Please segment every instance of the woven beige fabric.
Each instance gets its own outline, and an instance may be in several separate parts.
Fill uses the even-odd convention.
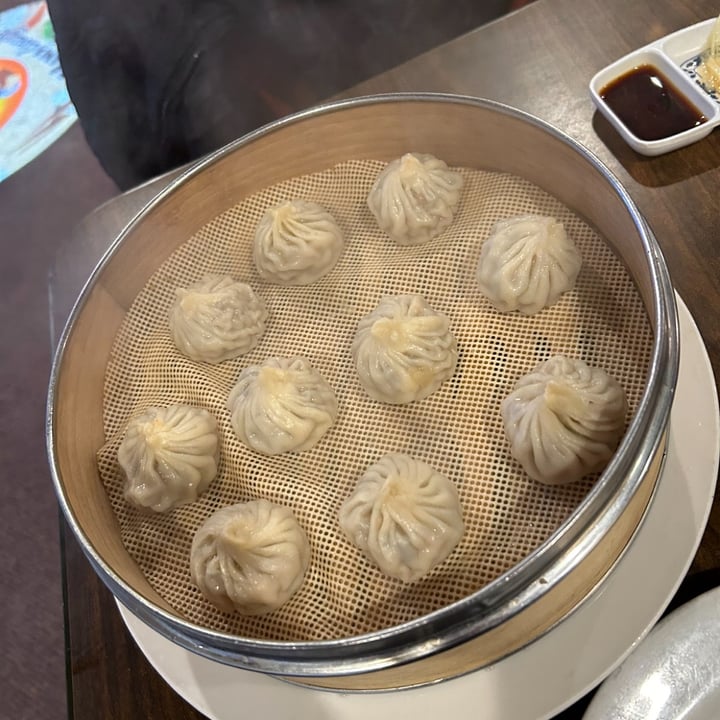
[[[191,238],[160,267],[133,304],[118,335],[106,377],[105,427],[107,443],[98,454],[100,471],[128,549],[158,592],[182,614],[202,626],[247,637],[285,641],[339,638],[382,629],[427,613],[472,593],[531,553],[572,513],[592,485],[592,478],[569,486],[548,488],[528,479],[509,454],[498,406],[519,377],[552,354],[564,353],[605,369],[623,384],[633,413],[645,388],[653,335],[643,304],[626,269],[596,232],[556,200],[517,176],[462,169],[466,184],[456,219],[442,236],[421,247],[397,247],[378,230],[364,200],[383,162],[351,160],[325,172],[292,179],[238,202]],[[464,510],[466,534],[452,555],[426,578],[410,586],[385,577],[344,538],[337,522],[337,510],[366,468],[388,452],[405,452],[436,467],[457,484]],[[195,529],[214,509],[262,497],[291,507],[309,536],[313,558],[303,587],[285,606],[268,616],[251,618],[216,611],[190,582],[188,555]],[[349,350],[359,318],[374,308],[382,294],[421,293],[433,307],[449,316],[461,355],[455,375],[428,399],[407,406],[388,406],[372,401],[360,387]],[[205,407],[216,415],[222,437],[220,474],[197,502],[161,515],[141,512],[125,503],[116,455],[128,419],[148,406],[179,402]],[[306,355],[338,393],[339,420],[314,448],[302,454],[266,457],[246,449],[233,434],[225,402],[241,368],[271,356]],[[527,212],[551,214],[563,221],[582,253],[583,265],[576,287],[554,306],[533,317],[497,313],[476,288],[474,276],[481,245],[496,220]],[[252,285],[271,310],[266,334],[252,353],[216,366],[193,362],[179,354],[171,340],[166,319],[177,286],[188,286],[206,272],[227,273]],[[254,228],[267,207],[293,197],[319,202],[333,214],[346,235],[346,249],[332,273],[311,286],[285,288],[261,282],[251,260]]]

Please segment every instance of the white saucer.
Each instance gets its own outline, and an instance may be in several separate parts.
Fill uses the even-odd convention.
[[[620,562],[593,594],[553,630],[525,648],[487,668],[435,685],[402,691],[348,694],[306,688],[263,675],[222,665],[189,652],[156,633],[120,604],[121,615],[139,647],[164,680],[193,707],[213,720],[235,720],[241,707],[244,715],[321,720],[394,720],[406,714],[418,720],[449,716],[456,720],[537,720],[555,715],[597,685],[620,663],[653,626],[677,590],[695,554],[710,511],[718,467],[720,432],[717,395],[711,366],[700,334],[685,304],[678,297],[681,338],[680,372],[671,420],[667,458],[659,485],[645,520]]]

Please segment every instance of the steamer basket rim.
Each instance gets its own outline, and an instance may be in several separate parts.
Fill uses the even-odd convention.
[[[168,184],[132,218],[103,255],[74,304],[59,341],[52,363],[46,411],[46,444],[53,484],[64,515],[95,571],[120,602],[161,635],[194,652],[226,664],[271,674],[316,677],[358,674],[411,662],[457,645],[507,621],[539,599],[554,583],[572,570],[593,548],[600,533],[612,526],[635,491],[658,450],[668,421],[679,367],[679,328],[674,293],[666,263],[655,237],[630,196],[614,174],[596,156],[569,135],[529,113],[489,99],[444,93],[385,93],[326,103],[271,122],[197,161]],[[94,283],[125,238],[174,191],[218,161],[258,139],[299,122],[359,107],[400,102],[461,104],[486,109],[530,124],[570,147],[605,179],[629,213],[643,244],[651,271],[655,334],[649,379],[636,413],[617,452],[578,510],[534,553],[489,584],[464,599],[406,623],[364,635],[327,641],[295,642],[260,641],[207,630],[156,607],[121,579],[96,551],[81,528],[65,494],[55,448],[57,430],[54,410],[63,358],[76,321],[85,306]]]

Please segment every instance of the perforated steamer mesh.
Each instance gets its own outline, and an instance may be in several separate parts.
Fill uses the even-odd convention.
[[[650,362],[652,332],[643,304],[626,269],[598,234],[567,208],[535,186],[513,175],[462,169],[466,184],[455,221],[442,236],[421,247],[398,247],[379,231],[364,201],[383,162],[351,160],[325,172],[294,178],[242,200],[186,241],[154,274],[133,304],[117,336],[105,378],[105,445],[98,454],[100,472],[120,526],[124,543],[158,593],[188,619],[209,628],[251,638],[284,641],[335,639],[383,629],[428,613],[472,593],[530,554],[572,513],[592,486],[593,477],[565,487],[546,487],[528,479],[509,454],[498,406],[520,377],[552,354],[563,353],[603,368],[622,382],[633,414],[643,391]],[[344,538],[337,521],[338,509],[366,468],[387,452],[404,452],[426,461],[451,478],[459,489],[466,527],[464,538],[447,560],[424,579],[410,586],[384,576]],[[312,549],[311,567],[300,591],[280,610],[260,618],[223,613],[212,607],[192,584],[189,573],[189,550],[196,527],[218,507],[262,497],[291,507],[308,534]],[[424,295],[432,307],[448,315],[461,352],[456,375],[425,401],[404,406],[388,406],[371,401],[359,385],[350,351],[358,319],[374,308],[382,295],[414,292]],[[163,514],[141,512],[125,502],[116,454],[129,418],[148,407],[181,402],[206,407],[218,418],[222,447],[219,476],[197,502]],[[273,356],[305,355],[335,389],[340,405],[339,420],[314,449],[301,454],[266,457],[250,451],[235,438],[226,408],[227,396],[242,368]],[[560,218],[582,252],[583,266],[575,289],[564,295],[558,304],[533,317],[497,313],[475,287],[474,272],[481,245],[496,220],[531,211]],[[216,366],[189,361],[174,348],[166,321],[176,287],[189,285],[207,272],[226,273],[251,284],[270,307],[268,329],[255,351]],[[346,234],[346,250],[332,273],[311,286],[284,288],[260,281],[252,261],[252,238],[256,224],[267,207],[294,197],[319,202],[333,214]]]

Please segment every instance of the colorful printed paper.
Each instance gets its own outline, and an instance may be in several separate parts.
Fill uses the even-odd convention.
[[[76,120],[77,116],[68,93],[60,64],[52,26],[45,2],[32,2],[0,13],[0,182],[33,159],[62,135]]]

